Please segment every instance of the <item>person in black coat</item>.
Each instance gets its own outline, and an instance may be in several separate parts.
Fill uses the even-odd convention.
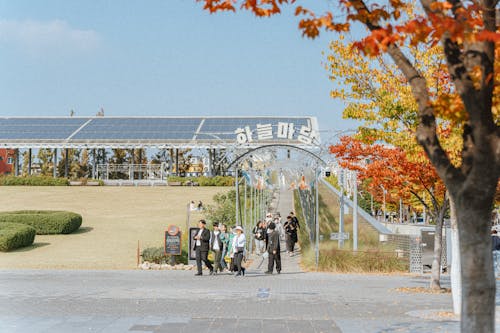
[[[193,237],[194,243],[194,249],[196,252],[197,273],[194,275],[198,276],[202,276],[202,260],[210,271],[210,275],[214,274],[213,273],[213,267],[208,258],[208,253],[210,246],[210,238],[211,234],[210,231],[205,228],[206,224],[205,220],[200,220],[198,224],[199,230],[197,234]]]
[[[295,243],[297,243],[298,239],[297,230],[297,225],[293,219],[292,216],[287,216],[287,220],[284,225],[285,232],[286,234],[285,235],[287,251],[291,257],[293,255]]]
[[[269,235],[268,248],[267,247],[268,255],[268,270],[264,273],[269,274],[273,274],[274,265],[275,263],[276,267],[277,273],[280,274],[281,268],[280,245],[280,237],[279,233],[276,229],[276,226],[274,222],[271,222],[268,227],[272,231]]]

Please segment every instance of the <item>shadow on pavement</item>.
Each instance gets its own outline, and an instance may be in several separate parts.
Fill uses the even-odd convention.
[[[34,250],[38,248],[50,245],[52,243],[44,242],[36,242],[38,243],[34,243],[30,246],[25,247],[10,251],[8,251],[12,253],[19,252],[26,252]]]

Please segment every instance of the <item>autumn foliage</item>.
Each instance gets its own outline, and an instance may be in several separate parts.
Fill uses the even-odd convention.
[[[401,148],[378,144],[366,144],[359,140],[346,136],[341,138],[339,143],[330,147],[330,152],[336,156],[341,167],[357,171],[359,181],[365,185],[365,190],[369,191],[377,201],[382,202],[382,189],[386,189],[388,194],[387,201],[397,202],[401,197],[406,204],[415,199],[423,203],[424,197],[423,193],[426,192],[436,198],[442,198],[446,189],[428,160],[424,155],[419,162],[408,159],[407,153]]]

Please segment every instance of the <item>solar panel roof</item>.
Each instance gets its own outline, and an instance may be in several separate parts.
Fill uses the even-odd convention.
[[[170,147],[188,148],[203,147],[224,147],[238,145],[253,147],[271,143],[276,144],[283,143],[300,146],[314,146],[319,144],[318,124],[315,117],[37,117],[0,117],[0,147],[13,148],[38,148],[42,147],[55,148],[99,148]]]

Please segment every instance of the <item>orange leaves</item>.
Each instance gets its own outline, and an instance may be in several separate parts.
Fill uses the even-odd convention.
[[[481,41],[487,41],[496,42],[500,42],[500,33],[491,31],[483,30],[476,35],[476,40]]]
[[[388,26],[390,27],[383,29],[379,29],[372,31],[371,35],[358,42],[356,42],[352,45],[360,50],[365,54],[372,56],[377,56],[382,52],[386,51],[388,46],[398,41],[400,37],[392,32],[392,27]]]
[[[452,6],[449,2],[445,1],[446,2],[434,2],[430,4],[430,9],[435,12],[435,11],[439,11],[442,12],[448,10],[449,10],[453,7]]]
[[[234,5],[236,2],[236,0],[195,0],[199,2],[204,2],[204,9],[209,11],[210,13],[214,13],[218,11],[233,11],[234,13],[235,9]]]
[[[319,35],[321,29],[323,28],[328,31],[335,31],[340,32],[349,30],[350,26],[348,23],[336,23],[334,22],[332,13],[328,12],[322,16],[318,17],[311,11],[302,7],[303,6],[298,6],[295,11],[295,15],[298,16],[304,15],[310,17],[300,20],[298,28],[302,31],[302,35],[314,39]]]
[[[358,171],[359,178],[369,184],[373,195],[382,186],[391,192],[403,197],[407,197],[410,191],[418,192],[422,191],[426,188],[434,187],[436,194],[441,193],[445,190],[443,184],[439,179],[434,169],[430,164],[427,158],[421,153],[421,157],[416,161],[412,161],[407,158],[407,154],[401,149],[374,144],[370,145],[364,144],[362,142],[351,137],[342,137],[340,143],[330,147],[330,152],[336,156],[341,166],[349,169]]]
[[[294,3],[296,0],[246,0],[241,2],[240,8],[253,12],[256,16],[261,17],[268,17],[277,14],[281,13],[280,6],[281,5],[289,3]],[[210,13],[214,13],[220,11],[234,11],[235,13],[236,9],[235,5],[239,2],[236,0],[195,0],[199,2],[204,2],[204,9],[209,11]]]

